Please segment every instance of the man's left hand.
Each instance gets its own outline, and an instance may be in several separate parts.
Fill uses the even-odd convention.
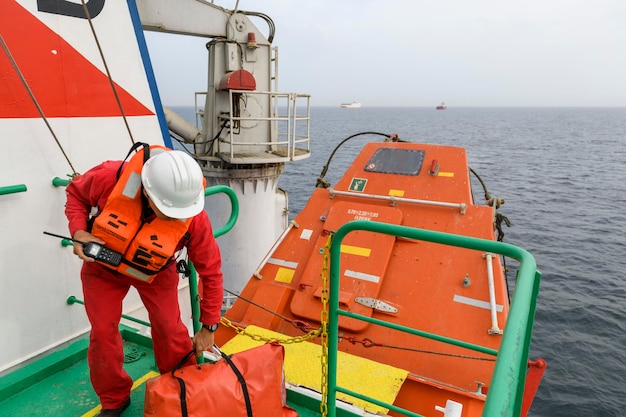
[[[201,328],[199,332],[193,337],[193,345],[196,352],[196,357],[200,357],[204,351],[210,351],[214,343],[214,333],[205,328]]]

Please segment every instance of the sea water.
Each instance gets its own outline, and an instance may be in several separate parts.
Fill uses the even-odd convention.
[[[529,415],[543,417],[626,416],[626,236],[626,108],[455,108],[451,105],[446,111],[438,111],[433,108],[368,108],[352,109],[313,107],[311,111],[311,158],[287,164],[278,185],[289,192],[289,206],[292,218],[304,207],[332,151],[343,139],[360,132],[397,133],[402,140],[458,146],[466,148],[470,165],[484,181],[490,194],[506,201],[500,210],[511,222],[511,228],[504,227],[504,241],[525,248],[535,257],[542,276],[530,356],[546,359],[548,366]],[[365,142],[383,138],[375,134],[355,136],[338,150],[329,164],[326,179],[334,185]],[[481,203],[484,194],[479,182],[472,180],[475,200]],[[191,121],[195,120],[192,108],[172,108]]]

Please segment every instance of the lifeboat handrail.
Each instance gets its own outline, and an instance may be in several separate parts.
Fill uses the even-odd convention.
[[[497,310],[495,292],[494,280],[493,267],[493,260],[497,255],[490,253],[485,253],[483,256],[486,261],[487,265],[488,282],[489,298],[491,321],[491,327],[488,331],[489,334],[497,335],[502,334],[502,330],[498,327]]]
[[[329,417],[336,417],[336,393],[341,392],[386,408],[405,415],[418,416],[413,412],[357,393],[337,385],[338,342],[339,330],[339,316],[345,316],[416,335],[496,356],[496,363],[482,416],[519,416],[521,411],[532,330],[541,275],[537,269],[534,257],[527,251],[511,244],[489,240],[377,222],[359,220],[347,223],[340,227],[334,235],[330,250],[330,284],[328,335],[328,347],[327,400]],[[362,230],[493,253],[516,259],[520,264],[515,292],[499,351],[384,321],[339,309],[339,292],[341,248],[342,241],[347,234],[356,230]]]
[[[454,208],[458,208],[460,210],[460,214],[465,214],[467,209],[467,203],[458,203],[446,202],[431,200],[412,199],[393,196],[388,196],[372,194],[366,194],[358,192],[342,191],[331,189],[329,189],[331,199],[336,195],[348,196],[389,201],[391,206],[394,206],[396,202],[402,202],[414,204],[437,206]]]

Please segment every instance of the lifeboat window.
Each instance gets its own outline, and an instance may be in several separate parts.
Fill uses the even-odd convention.
[[[418,175],[424,159],[425,151],[402,149],[380,148],[374,154],[365,166],[365,171],[370,172],[396,174],[414,176]]]

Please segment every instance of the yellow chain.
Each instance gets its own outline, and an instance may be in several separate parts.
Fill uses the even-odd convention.
[[[271,338],[248,332],[245,327],[233,324],[229,319],[222,317],[220,321],[223,326],[233,329],[237,333],[248,337],[252,339],[252,340],[269,343],[270,342],[276,342],[282,344],[288,344],[304,342],[317,337],[320,333],[322,329],[315,329],[310,331],[306,334],[302,336],[280,338]]]
[[[321,394],[320,411],[322,417],[326,417],[328,413],[328,408],[326,400],[328,388],[327,373],[328,375],[328,280],[328,271],[330,247],[332,240],[332,234],[330,234],[324,247],[323,264],[321,273],[322,287],[321,299],[322,305],[320,316],[321,327],[310,331],[306,334],[302,336],[280,338],[270,338],[248,332],[246,328],[238,325],[233,324],[230,320],[224,317],[220,319],[221,324],[232,329],[238,334],[246,336],[256,341],[268,343],[271,342],[277,342],[281,344],[288,344],[304,342],[314,338],[319,337],[322,350],[321,359]]]
[[[330,247],[332,240],[332,232],[328,238],[324,247],[324,251],[323,264],[321,273],[322,289],[321,297],[322,307],[320,318],[321,327],[320,338],[320,342],[322,350],[321,361],[321,394],[320,411],[322,417],[326,417],[328,413],[327,395],[328,387],[328,381],[327,377],[328,371],[328,298],[328,271]]]

